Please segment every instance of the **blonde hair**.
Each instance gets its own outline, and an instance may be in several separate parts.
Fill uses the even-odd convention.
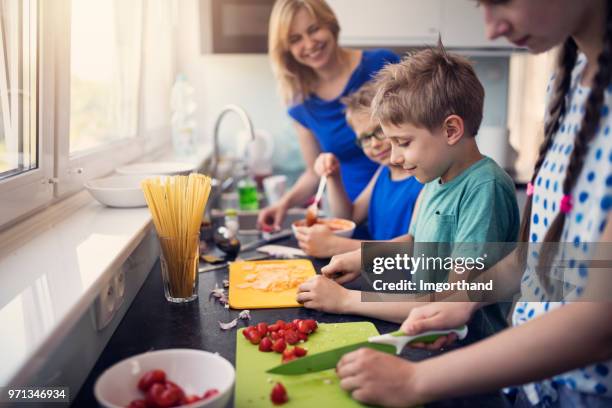
[[[316,79],[316,73],[309,67],[303,65],[296,61],[289,50],[289,36],[292,22],[296,14],[302,9],[307,10],[319,23],[329,29],[337,41],[340,29],[338,21],[333,11],[324,0],[277,0],[274,5],[271,14],[269,27],[268,48],[273,70],[278,81],[281,94],[285,103],[290,104],[300,102],[309,94]]]
[[[373,81],[368,81],[356,91],[341,99],[341,102],[346,106],[345,111],[346,118],[349,123],[350,124],[353,117],[358,114],[364,114],[371,115],[371,105],[377,91],[376,87]]]
[[[375,120],[397,126],[408,123],[424,127],[431,131],[438,129],[449,115],[458,115],[463,119],[466,132],[475,137],[482,122],[484,95],[484,89],[477,77],[470,61],[463,57],[447,53],[441,44],[436,47],[428,48],[407,56],[398,63],[386,66],[375,76],[375,82],[378,89],[372,104],[372,115]]]

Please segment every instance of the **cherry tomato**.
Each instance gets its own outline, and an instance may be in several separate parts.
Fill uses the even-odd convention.
[[[307,354],[307,350],[301,347],[297,346],[295,346],[293,350],[293,354],[297,357],[302,357],[306,355]]]
[[[316,331],[317,327],[318,329],[318,325],[316,321],[317,320],[312,319],[309,319],[305,320],[309,326],[310,326],[312,330],[310,331],[312,332]]]
[[[212,389],[208,389],[203,395],[202,399],[205,400],[213,397],[219,394],[219,390],[215,388],[210,388]]]
[[[301,320],[302,319],[295,319],[291,322],[297,326]]]
[[[259,333],[262,337],[266,335],[268,332],[268,324],[264,322],[262,322],[257,324],[257,329]]]
[[[297,324],[293,322],[288,322],[290,323],[286,323],[285,328],[285,330],[290,330],[297,331]]]
[[[158,383],[164,383],[166,380],[166,375],[163,370],[155,369],[157,370],[152,370],[145,373],[140,379],[138,383],[138,387],[141,391],[146,392],[153,384]]]
[[[287,323],[283,320],[277,320],[275,324],[280,328],[278,329],[284,329],[286,324]]]
[[[271,339],[268,337],[264,337],[259,344],[259,351],[266,352],[271,352],[273,344]]]
[[[145,400],[144,399],[140,399],[138,400],[134,400],[129,404],[127,408],[147,408],[147,404]]]
[[[276,340],[282,337],[278,332],[279,331],[274,331],[270,332],[270,337],[272,340]]]
[[[277,339],[279,340],[274,341],[272,348],[275,352],[280,353],[281,353],[285,350],[286,346],[286,343],[284,339],[282,338]]]
[[[296,359],[297,357],[292,349],[287,348],[287,349],[284,350],[282,354],[282,363],[285,363]]]
[[[182,397],[181,392],[179,389],[173,386],[169,386],[166,384],[155,383],[150,387],[145,396],[147,404],[154,407],[158,407],[163,408],[170,407],[180,401]]]
[[[299,342],[300,339],[297,332],[292,330],[286,330],[284,336],[285,340],[288,344],[293,345],[294,345]]]
[[[250,340],[251,344],[256,345],[260,343],[261,339],[262,336],[260,335],[258,331],[253,331],[250,333],[249,342]]]
[[[199,401],[200,401],[203,399],[197,395],[190,395],[185,397],[180,401],[181,406],[182,405],[184,405]]]
[[[278,326],[279,325],[275,323],[268,326],[268,331],[273,332],[275,332],[279,330],[281,328]]]
[[[299,340],[304,341],[304,342],[308,340],[308,335],[304,333],[300,332],[298,332],[298,334]]]
[[[276,383],[271,392],[270,397],[271,400],[274,405],[281,405],[287,402],[288,400],[288,396],[286,390],[282,384],[283,383],[277,382],[279,383]]]
[[[166,383],[167,389],[171,389],[172,388],[178,391],[179,396],[180,394],[180,399],[184,398],[185,396],[185,394],[182,388],[175,383],[171,381],[168,380]]]

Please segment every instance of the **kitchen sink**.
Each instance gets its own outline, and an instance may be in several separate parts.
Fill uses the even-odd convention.
[[[255,210],[253,211],[238,211],[238,217],[240,232],[242,234],[258,234],[257,225],[257,219],[259,211]],[[298,208],[293,208],[288,211],[282,224],[282,229],[290,229],[292,222],[305,218],[306,209]],[[211,209],[211,221],[214,226],[224,225],[224,212],[219,209]]]

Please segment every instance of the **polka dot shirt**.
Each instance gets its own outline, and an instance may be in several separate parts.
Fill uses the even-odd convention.
[[[612,86],[606,89],[599,130],[589,146],[584,159],[584,164],[572,194],[573,209],[566,216],[561,242],[570,242],[575,251],[589,251],[586,243],[598,242],[605,227],[607,216],[612,207],[612,114],[609,110],[612,105]],[[562,186],[571,154],[574,147],[574,138],[580,128],[590,90],[580,85],[580,77],[586,63],[585,55],[580,55],[572,74],[572,83],[566,107],[566,114],[561,123],[534,183],[530,232],[530,242],[542,242],[548,228],[558,213],[562,196]],[[523,385],[524,390],[531,402],[535,404],[542,401],[555,401],[557,397],[556,386],[560,384],[580,392],[612,397],[612,361],[606,361],[559,375],[549,380]],[[513,315],[513,325],[519,325],[550,311],[563,306],[566,302],[550,302],[533,266],[537,263],[538,251],[534,251],[529,255],[527,267],[522,279],[521,296]],[[565,254],[564,259],[569,259],[569,268],[563,268],[563,278],[568,300],[579,298],[588,280],[588,267],[578,260],[572,259]],[[553,270],[553,277],[560,272]],[[549,99],[552,92],[549,85]]]

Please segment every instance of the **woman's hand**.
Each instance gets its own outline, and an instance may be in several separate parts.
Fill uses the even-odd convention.
[[[339,378],[341,388],[349,392],[354,399],[363,403],[388,407],[406,407],[420,404],[425,402],[416,385],[417,374],[416,372],[417,364],[389,354],[367,348],[362,348],[356,351],[344,355],[337,365],[336,371]]]
[[[313,167],[315,172],[319,176],[334,176],[339,174],[339,162],[335,155],[331,153],[321,153],[317,158],[314,163]]]
[[[473,302],[434,302],[412,309],[408,317],[401,326],[401,330],[410,335],[416,335],[423,332],[434,330],[440,330],[456,328],[465,324],[469,321],[478,304]],[[431,350],[436,350],[451,344],[457,340],[456,334],[452,333],[447,336],[443,336],[439,338],[433,343],[429,344],[419,343],[410,343],[410,346],[416,348],[425,348]]]
[[[307,254],[314,257],[325,258],[333,256],[336,252],[333,243],[337,237],[328,226],[321,224],[316,224],[311,227],[297,227],[295,230],[296,234],[295,234],[299,247]]]
[[[264,208],[259,212],[257,221],[257,225],[261,230],[268,231],[277,231],[281,229],[281,225],[283,221],[287,211],[287,207],[281,203],[279,203],[274,205]]]
[[[349,300],[349,295],[350,291],[337,283],[323,276],[318,275],[310,279],[298,287],[297,301],[307,308],[315,309],[321,311],[331,313],[344,313],[346,308],[346,304]]]
[[[361,250],[357,248],[357,250],[333,256],[329,264],[321,269],[321,273],[328,278],[335,280],[337,283],[342,284],[355,280],[359,277],[361,268]]]

